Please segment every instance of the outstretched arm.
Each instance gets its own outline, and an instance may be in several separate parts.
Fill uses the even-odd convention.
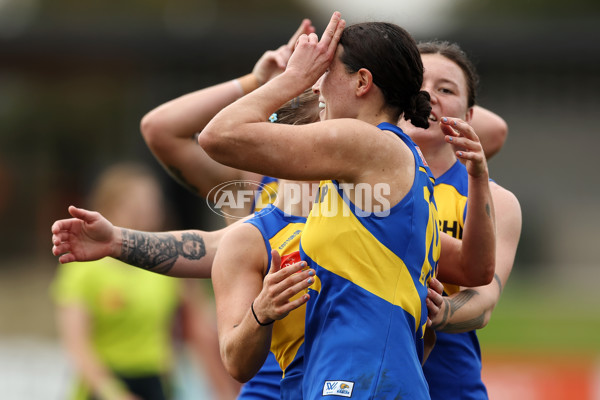
[[[314,280],[314,269],[303,270],[305,261],[281,268],[281,260],[277,251],[272,251],[272,262],[269,272],[265,275],[267,267],[267,254],[262,237],[256,228],[249,224],[243,224],[230,232],[225,236],[219,249],[213,267],[212,279],[216,300],[218,327],[221,356],[225,367],[233,377],[241,382],[251,379],[264,363],[270,348],[273,322],[283,318],[291,311],[305,303],[309,299],[307,294],[291,300],[293,296],[304,291]]]
[[[465,286],[478,286],[490,283],[493,279],[496,257],[496,233],[494,205],[490,189],[488,168],[481,144],[472,127],[465,122],[459,119],[443,117],[440,123],[446,136],[446,141],[461,149],[456,152],[456,156],[464,161],[469,176],[468,189],[467,216],[462,240],[455,239],[445,234],[441,233],[442,249],[439,264],[439,279],[444,282]]]
[[[439,331],[455,333],[468,331],[486,326],[505,286],[513,267],[514,260],[521,231],[522,219],[520,206],[515,196],[511,193],[495,184],[492,185],[497,221],[496,266],[493,280],[489,285],[465,289],[444,298],[438,313],[432,317],[432,327]]]
[[[217,247],[224,233],[229,227],[218,231],[210,232],[195,230],[163,232],[143,232],[114,226],[105,218],[100,213],[70,206],[69,212],[73,218],[55,221],[52,227],[53,254],[59,257],[59,262],[64,263],[75,261],[90,261],[108,257],[113,257],[133,266],[166,275],[178,277],[210,278],[211,267]]]
[[[265,52],[255,65],[252,72],[246,76],[187,94],[159,106],[144,116],[141,122],[141,131],[145,141],[155,156],[167,171],[182,184],[196,194],[205,197],[212,188],[224,182],[241,179],[260,180],[260,175],[228,167],[211,159],[197,143],[195,137],[219,111],[244,95],[252,91],[284,71],[299,35],[315,32],[309,19],[304,19],[299,27],[287,43],[274,50]],[[249,209],[244,215],[250,214]]]

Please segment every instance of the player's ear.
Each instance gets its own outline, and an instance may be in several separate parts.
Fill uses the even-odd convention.
[[[472,120],[474,111],[474,107],[469,107],[469,108],[465,116],[465,122],[470,123]]]
[[[356,95],[359,97],[363,96],[371,90],[374,84],[373,81],[373,77],[370,71],[362,67],[356,74]]]

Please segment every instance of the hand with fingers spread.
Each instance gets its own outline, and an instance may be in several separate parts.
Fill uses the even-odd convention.
[[[253,309],[254,315],[258,322],[262,325],[284,318],[288,313],[304,304],[308,301],[309,296],[306,292],[307,288],[314,283],[315,277],[315,271],[312,269],[305,269],[307,263],[303,261],[281,267],[281,258],[279,254],[275,249],[271,251],[272,259],[271,266],[269,272],[265,277],[262,291],[256,298],[253,304]]]
[[[267,82],[284,71],[293,52],[298,38],[302,35],[306,35],[316,32],[314,27],[309,19],[304,19],[299,27],[289,40],[287,44],[282,45],[278,49],[266,51],[256,63],[253,69],[252,73],[256,78],[259,85],[261,85]]]
[[[71,206],[67,209],[73,218],[55,221],[51,228],[52,234],[52,241],[53,245],[52,252],[55,256],[59,256],[59,263],[66,263],[76,261],[91,261],[100,259],[109,256],[114,256],[117,232],[111,222],[104,218],[100,213]]]
[[[445,140],[456,148],[456,155],[459,159],[464,160],[469,175],[475,178],[483,177],[487,179],[489,175],[486,157],[483,148],[479,139],[473,128],[466,122],[458,118],[443,117],[440,122],[441,129],[446,136]]]

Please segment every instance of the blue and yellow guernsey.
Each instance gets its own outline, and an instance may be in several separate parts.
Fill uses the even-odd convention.
[[[430,387],[431,398],[435,400],[484,399],[488,398],[487,392],[481,378],[481,354],[478,340],[475,330],[463,333],[452,333],[436,332],[436,343],[424,366],[425,375]],[[452,167],[436,180],[434,195],[438,209],[440,230],[458,239],[462,239],[463,230],[465,221],[468,190],[468,174],[464,165],[457,160]],[[444,295],[450,295],[459,291],[460,286],[444,284]]]
[[[271,260],[271,249],[277,250],[281,257],[282,267],[301,261],[299,250],[300,238],[307,218],[287,214],[271,204],[267,206],[246,222],[255,226],[263,236],[269,259],[269,267]],[[284,318],[275,322],[273,326],[271,345],[271,350],[280,366],[279,375],[287,378],[285,374],[286,369],[293,361],[301,367],[302,363],[302,346],[304,339],[304,329],[306,306],[304,305],[292,311]],[[305,293],[302,291],[291,299],[296,299]],[[301,369],[296,369],[297,373],[301,376]]]
[[[415,173],[413,185],[408,194],[398,203],[380,215],[363,213],[349,201],[336,181],[323,181],[301,239],[301,255],[316,272],[317,280],[309,290],[311,296],[307,305],[303,393],[305,399],[313,399],[328,395],[366,399],[429,399],[428,389],[421,365],[423,350],[423,335],[427,318],[425,300],[429,281],[436,271],[440,250],[437,214],[433,197],[433,184],[431,174],[419,150],[409,137],[393,124],[379,124],[380,129],[393,131],[412,150],[415,161]]]

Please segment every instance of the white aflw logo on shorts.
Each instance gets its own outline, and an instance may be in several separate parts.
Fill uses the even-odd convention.
[[[322,395],[327,396],[334,395],[332,396],[351,397],[352,395],[354,382],[344,381],[325,381]]]

